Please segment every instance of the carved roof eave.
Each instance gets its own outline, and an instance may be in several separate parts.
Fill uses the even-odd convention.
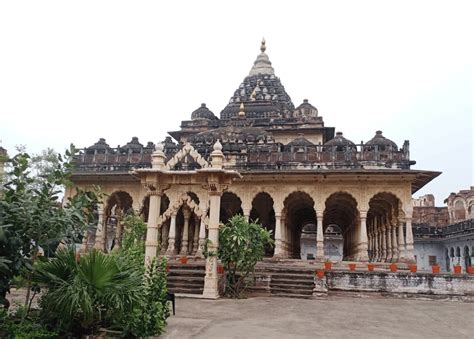
[[[206,168],[186,171],[178,170],[154,169],[138,169],[130,172],[130,174],[141,179],[142,183],[152,180],[153,181],[167,183],[179,183],[174,179],[182,179],[184,182],[189,183],[189,179],[195,179],[190,181],[196,184],[205,183],[210,176],[214,176],[220,177],[224,180],[229,182],[243,177],[240,173],[234,170],[219,169],[213,168]]]
[[[411,182],[412,194],[419,190],[442,173],[437,171],[415,170],[376,169],[372,170],[362,169],[354,170],[356,169],[340,169],[334,170],[321,169],[317,170],[301,170],[271,171],[267,170],[261,171],[244,172],[243,181],[262,180],[280,181],[293,180],[300,180],[304,177],[312,177],[311,180],[352,180],[355,178],[358,180],[375,180],[378,176],[382,180],[387,180],[390,178],[397,181],[407,181]]]

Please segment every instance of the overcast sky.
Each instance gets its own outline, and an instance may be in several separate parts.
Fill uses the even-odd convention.
[[[418,162],[414,168],[440,171],[444,173],[414,196],[433,192],[439,206],[448,193],[473,186],[473,43],[472,6],[470,1],[245,1],[4,1],[0,2],[0,136],[3,147],[14,154],[14,145],[23,144],[33,153],[49,147],[61,152],[72,142],[78,147],[90,146],[103,136],[112,147],[124,144],[136,135],[142,143],[164,140],[167,131],[178,130],[181,120],[189,119],[191,112],[204,102],[217,116],[250,69],[258,53],[262,36],[267,40],[267,52],[276,72],[296,106],[306,98],[317,107],[327,126],[332,126],[356,143],[369,140],[378,128],[400,146],[406,138],[411,142],[411,158]]]

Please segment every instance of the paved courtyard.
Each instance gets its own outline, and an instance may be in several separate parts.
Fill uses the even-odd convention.
[[[326,337],[362,337],[366,338],[395,337],[422,337],[426,338],[459,337],[473,337],[474,333],[474,304],[444,301],[430,301],[378,298],[348,298],[335,297],[325,300],[313,300],[278,298],[254,298],[239,300],[220,299],[215,301],[209,300],[178,298],[176,302],[176,316],[169,317],[166,338],[303,338]]]

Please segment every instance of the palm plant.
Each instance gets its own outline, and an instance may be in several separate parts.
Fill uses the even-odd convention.
[[[47,291],[40,301],[44,314],[51,320],[55,320],[58,326],[65,331],[70,331],[78,322],[84,333],[95,331],[98,326],[103,326],[116,313],[125,313],[133,308],[139,297],[142,280],[142,276],[139,271],[132,267],[123,267],[117,263],[117,257],[97,251],[92,251],[79,258],[73,249],[58,250],[57,257],[39,264],[35,279],[37,283],[46,285]]]

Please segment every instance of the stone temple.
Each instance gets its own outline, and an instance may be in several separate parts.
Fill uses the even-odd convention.
[[[276,75],[263,41],[258,55],[248,74],[232,93],[228,103],[217,117],[205,104],[201,104],[177,130],[170,132],[163,142],[142,144],[136,137],[123,146],[112,148],[102,138],[95,144],[82,150],[75,160],[74,184],[86,190],[98,184],[108,196],[98,208],[98,227],[90,230],[83,243],[84,247],[95,247],[106,251],[120,244],[122,228],[119,218],[129,209],[139,210],[148,226],[146,241],[146,256],[169,255],[202,256],[201,246],[207,238],[212,246],[218,246],[219,224],[239,213],[272,231],[276,246],[267,250],[268,257],[306,261],[330,259],[334,261],[410,262],[414,260],[414,239],[412,229],[413,208],[412,195],[441,172],[412,169],[415,161],[410,158],[409,142],[397,143],[386,137],[381,131],[367,132],[368,142],[356,143],[350,140],[350,131],[344,134],[326,126],[318,109],[307,100],[295,106],[281,81]],[[209,257],[206,266],[203,294],[212,298],[217,292],[216,257]],[[66,197],[75,193],[67,190]]]

